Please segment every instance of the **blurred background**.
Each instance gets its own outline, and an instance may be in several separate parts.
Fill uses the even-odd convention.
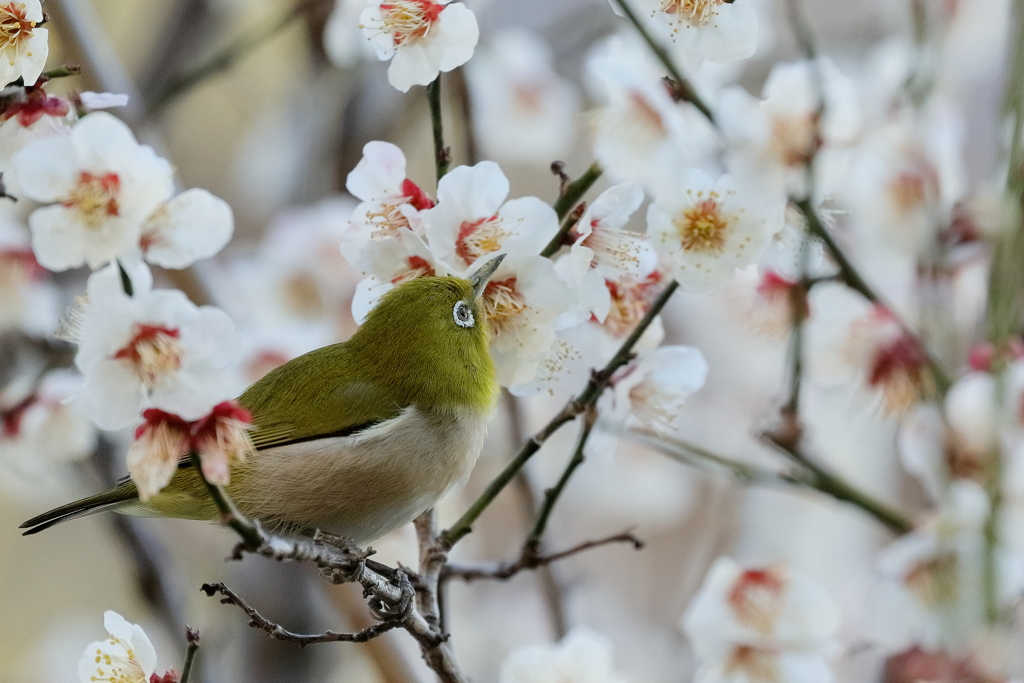
[[[287,357],[345,337],[355,328],[348,306],[359,277],[341,258],[335,245],[355,202],[345,194],[345,179],[368,140],[394,141],[408,156],[408,176],[433,191],[433,157],[426,98],[421,87],[403,95],[386,83],[386,66],[365,52],[358,38],[340,38],[332,60],[323,39],[333,2],[301,0],[297,8],[281,0],[49,0],[51,64],[82,63],[83,76],[53,82],[52,92],[91,90],[129,94],[129,106],[120,112],[144,141],[174,163],[180,187],[203,187],[228,201],[235,213],[236,235],[225,253],[187,273],[159,271],[158,280],[180,287],[197,303],[216,302],[252,333],[252,374],[273,353]],[[842,610],[844,651],[834,665],[840,681],[879,680],[888,651],[870,638],[877,587],[876,554],[893,536],[865,514],[815,493],[786,488],[745,487],[727,475],[686,466],[654,450],[623,440],[612,457],[587,461],[555,514],[548,546],[555,549],[629,528],[648,543],[642,551],[612,545],[509,580],[450,584],[449,626],[461,664],[474,681],[496,681],[501,662],[517,646],[556,639],[572,626],[589,625],[610,638],[623,679],[656,683],[692,680],[696,664],[678,622],[714,559],[726,553],[745,563],[792,562],[826,586]],[[97,515],[24,539],[16,526],[47,508],[95,491],[123,472],[124,438],[105,437],[94,454],[77,463],[36,469],[4,465],[0,482],[0,683],[62,683],[73,680],[83,646],[102,636],[102,611],[112,609],[146,628],[160,653],[160,669],[180,665],[185,622],[203,632],[202,682],[432,681],[410,638],[397,631],[366,645],[335,644],[299,649],[248,628],[242,614],[202,595],[199,584],[223,580],[269,617],[296,631],[357,629],[370,623],[356,586],[327,586],[309,567],[277,564],[256,558],[227,562],[234,537],[213,525]],[[778,461],[755,437],[774,417],[786,391],[786,336],[772,333],[750,311],[756,279],[743,278],[713,296],[678,295],[665,312],[666,342],[699,346],[713,370],[678,422],[680,436],[738,460],[777,467]],[[480,52],[508,28],[524,28],[546,44],[554,71],[577,101],[567,145],[554,156],[521,159],[466,129],[472,119],[483,127],[471,69],[446,81],[445,113],[454,164],[493,157],[512,181],[511,196],[557,197],[558,180],[547,167],[557,157],[575,177],[591,163],[590,98],[582,65],[592,44],[625,27],[605,0],[465,0],[480,19]],[[928,19],[942,37],[940,86],[961,108],[965,187],[977,188],[992,180],[998,159],[1008,3],[991,0],[933,0]],[[923,491],[897,466],[896,420],[858,387],[808,384],[803,388],[803,415],[816,455],[868,492],[912,516],[926,505]],[[912,3],[899,0],[805,0],[807,16],[819,46],[867,94],[878,81],[878,46],[912,39]],[[515,558],[539,493],[556,479],[571,453],[574,432],[568,427],[547,443],[521,480],[501,494],[456,553],[457,561]],[[440,523],[450,523],[501,468],[522,438],[545,423],[584,378],[562,383],[554,395],[506,401],[470,481],[439,506]],[[760,39],[755,57],[727,70],[707,67],[694,77],[700,88],[735,81],[758,95],[773,64],[800,57],[782,2],[759,1]],[[415,564],[415,539],[408,528],[374,545],[382,562]],[[231,64],[184,92],[182,77],[227,49]],[[970,292],[977,275],[955,291],[969,339],[982,305]],[[967,341],[949,345],[951,367],[964,364]],[[60,283],[84,281],[82,273],[60,274]],[[891,285],[882,265],[878,281]]]

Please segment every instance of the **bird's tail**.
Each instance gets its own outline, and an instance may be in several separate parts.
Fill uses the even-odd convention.
[[[138,495],[135,484],[129,480],[125,480],[118,483],[116,487],[104,493],[82,499],[59,507],[37,516],[21,524],[19,528],[24,529],[23,535],[33,535],[65,521],[101,512],[115,509],[137,499]]]

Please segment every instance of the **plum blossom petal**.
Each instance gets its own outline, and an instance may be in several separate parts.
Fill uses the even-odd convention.
[[[662,346],[622,368],[613,379],[613,389],[603,396],[600,407],[604,416],[614,423],[622,424],[632,415],[642,426],[669,431],[674,420],[685,406],[687,399],[704,385],[708,371],[708,365],[701,352],[694,347],[680,346]]]
[[[95,683],[99,681],[106,681],[122,683],[148,683],[156,670],[156,652],[142,628],[128,622],[116,612],[108,611],[104,613],[104,625],[109,635],[108,639],[90,644],[84,651],[79,663],[79,674],[81,683]]]
[[[164,268],[179,269],[187,267],[196,261],[214,256],[230,241],[235,226],[230,206],[224,201],[205,190],[196,188],[188,190],[161,205],[143,223],[140,245],[146,260]]]
[[[513,652],[503,663],[499,678],[500,683],[546,683],[556,680],[565,683],[622,683],[623,679],[615,672],[612,644],[603,636],[586,628],[575,628],[557,644],[542,644],[523,647]]]
[[[126,94],[86,91],[79,94],[79,97],[82,104],[86,109],[92,110],[125,107],[128,104],[129,96]]]

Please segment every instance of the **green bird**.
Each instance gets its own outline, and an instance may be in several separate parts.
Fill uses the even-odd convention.
[[[481,297],[503,254],[487,262],[468,278],[426,277],[400,284],[385,295],[350,340],[310,352],[282,365],[249,387],[237,401],[253,415],[252,441],[257,451],[232,467],[227,491],[243,514],[260,520],[268,529],[287,534],[307,533],[320,529],[367,544],[404,525],[435,504],[474,467],[500,392],[488,346],[487,320]],[[146,502],[140,502],[135,484],[127,477],[107,492],[64,505],[23,523],[28,536],[64,521],[102,511],[201,520],[217,520],[219,512],[185,453],[179,466],[169,485]]]

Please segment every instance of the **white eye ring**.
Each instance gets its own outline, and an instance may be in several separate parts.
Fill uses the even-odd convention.
[[[460,301],[455,304],[453,311],[453,317],[456,324],[461,327],[466,328],[472,328],[475,324],[475,320],[472,312],[467,304],[464,301]]]

